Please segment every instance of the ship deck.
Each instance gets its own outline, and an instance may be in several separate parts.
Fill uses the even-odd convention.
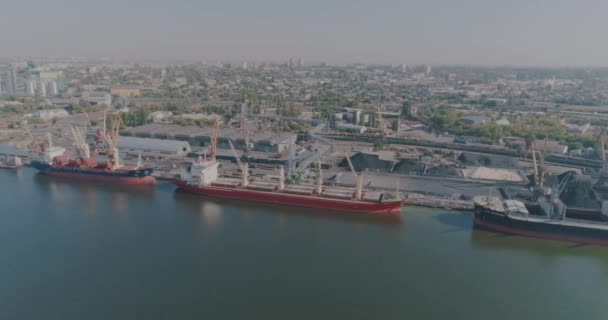
[[[590,228],[600,230],[608,230],[608,224],[603,222],[596,221],[590,220],[584,220],[568,218],[564,218],[559,220],[546,217],[547,216],[535,216],[510,213],[506,215],[512,219],[516,220],[529,222],[536,223],[540,223],[565,226],[570,227]]]

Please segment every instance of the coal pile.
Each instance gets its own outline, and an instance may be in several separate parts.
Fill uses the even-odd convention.
[[[357,171],[372,171],[391,172],[394,164],[392,161],[383,160],[378,157],[380,156],[376,154],[358,153],[350,157],[354,169]],[[347,159],[343,159],[339,164],[339,166],[344,167],[348,167]]]
[[[423,165],[416,159],[401,159],[395,166],[393,170],[394,173],[403,174],[408,174],[414,172],[418,173],[422,171],[423,167]]]
[[[462,177],[463,175],[461,170],[457,168],[451,166],[445,165],[441,165],[439,166],[438,166],[427,169],[426,174],[429,175],[436,176],[457,177]]]
[[[569,207],[582,208],[600,208],[600,200],[593,188],[593,184],[590,177],[588,176],[577,174],[573,172],[567,172],[560,175],[547,177],[545,181],[547,185],[553,185],[561,182],[569,176],[571,176],[568,180],[559,198]]]
[[[519,168],[519,164],[518,159],[508,157],[479,154],[464,152],[458,156],[458,160],[463,164],[469,166],[482,166],[487,167],[510,168],[515,169]]]

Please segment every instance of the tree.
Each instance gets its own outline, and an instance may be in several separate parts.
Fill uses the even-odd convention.
[[[391,129],[396,132],[397,130],[398,132],[399,124],[399,120],[394,120],[391,125]]]
[[[402,106],[401,117],[405,119],[411,119],[412,117],[412,106],[410,101],[404,101],[402,104]]]

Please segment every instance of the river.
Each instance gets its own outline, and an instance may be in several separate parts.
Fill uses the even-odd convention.
[[[471,214],[405,206],[399,219],[374,219],[366,216],[211,200],[175,191],[173,186],[164,182],[150,188],[111,186],[54,179],[36,174],[30,167],[18,171],[0,170],[0,319],[407,319],[606,319],[608,315],[608,249],[501,235],[473,230]]]

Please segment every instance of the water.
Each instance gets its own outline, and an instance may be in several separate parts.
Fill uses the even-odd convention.
[[[351,218],[338,214],[324,215],[307,210],[213,201],[175,192],[170,184],[162,183],[155,188],[132,188],[60,181],[36,175],[32,169],[26,168],[17,172],[0,170],[0,319],[459,319],[606,319],[608,315],[608,249],[505,236],[473,230],[470,214],[409,207],[404,210],[401,221]]]

